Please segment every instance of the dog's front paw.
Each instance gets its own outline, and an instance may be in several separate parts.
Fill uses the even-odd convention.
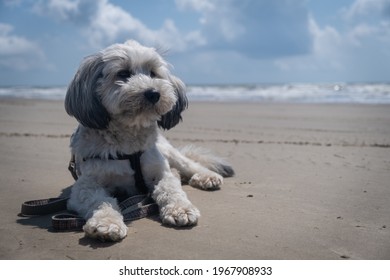
[[[119,241],[127,236],[127,225],[123,222],[123,218],[121,214],[113,209],[106,207],[108,208],[96,210],[91,218],[87,220],[87,221],[83,228],[86,236],[104,241]]]
[[[192,176],[188,184],[194,187],[206,190],[209,190],[218,189],[223,182],[223,177],[220,175],[216,173],[211,172],[209,173],[197,173]]]
[[[164,207],[162,207],[160,211],[161,213],[160,215],[163,223],[167,225],[176,226],[189,226],[196,225],[199,217],[200,217],[200,213],[198,209],[194,206],[190,204],[186,206],[176,205],[171,204]]]

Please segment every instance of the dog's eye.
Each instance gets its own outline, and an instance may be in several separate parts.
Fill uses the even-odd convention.
[[[157,77],[156,73],[153,71],[150,72],[150,77],[153,78]]]
[[[126,79],[130,77],[131,76],[131,72],[128,70],[122,70],[117,73],[117,77],[121,79]]]

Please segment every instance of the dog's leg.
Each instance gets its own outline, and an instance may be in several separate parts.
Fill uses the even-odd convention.
[[[85,176],[81,176],[73,186],[70,198],[68,202],[68,209],[75,211],[80,215],[87,220],[87,221],[83,228],[86,236],[99,239],[103,241],[107,240],[118,241],[124,238],[127,234],[127,227],[123,221],[123,216],[120,214],[116,199],[109,196],[105,189],[94,180]]]
[[[185,193],[182,189],[180,180],[168,171],[155,187],[152,196],[156,202],[159,206],[160,210],[160,216],[164,224],[175,226],[189,226],[197,224],[198,219],[200,216],[199,210],[189,201]]]
[[[223,182],[223,176],[228,177],[233,176],[234,172],[232,168],[222,160],[214,156],[201,154],[198,155],[198,162],[188,157],[172,146],[165,138],[160,135],[157,143],[160,150],[168,160],[171,167],[177,169],[183,181],[188,182],[191,186],[207,190],[218,189]],[[195,150],[191,152],[195,155]]]
[[[154,148],[145,152],[142,158],[142,166],[146,184],[151,187],[152,197],[158,205],[160,210],[160,216],[164,224],[175,226],[190,226],[196,224],[200,215],[199,211],[189,200],[181,185],[180,179],[171,172],[168,161],[163,156],[156,148]]]

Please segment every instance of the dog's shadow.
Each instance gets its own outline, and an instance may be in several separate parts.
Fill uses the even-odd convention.
[[[121,242],[123,240],[117,241],[104,241],[83,236],[83,237],[79,239],[79,245],[92,248],[93,249],[105,248],[110,247]]]

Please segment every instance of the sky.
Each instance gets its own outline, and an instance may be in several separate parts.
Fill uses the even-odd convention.
[[[146,45],[161,50],[165,58],[172,66],[172,72],[189,85],[214,84],[325,83],[350,82],[390,82],[390,0],[226,0],[122,0],[0,0],[0,86],[65,86],[69,83],[83,58],[112,44],[134,39]]]

